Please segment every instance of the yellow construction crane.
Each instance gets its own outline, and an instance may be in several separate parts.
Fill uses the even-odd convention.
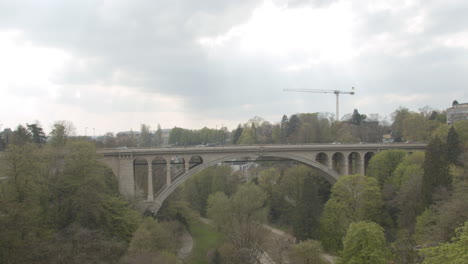
[[[354,89],[354,87],[352,87],[352,91],[331,90],[319,89],[285,89],[282,91],[301,92],[320,93],[332,93],[336,95],[336,120],[339,121],[339,95],[342,94],[348,94],[353,95],[355,94]]]

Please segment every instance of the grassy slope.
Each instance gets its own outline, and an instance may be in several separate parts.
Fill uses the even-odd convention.
[[[223,242],[223,236],[221,233],[217,232],[215,228],[209,225],[203,223],[198,220],[191,224],[191,232],[194,242],[194,247],[192,253],[192,255],[187,263],[196,264],[203,264],[207,263],[206,253],[210,250],[221,246]]]

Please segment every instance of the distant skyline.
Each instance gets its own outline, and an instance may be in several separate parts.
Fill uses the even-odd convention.
[[[284,114],[315,112],[335,113],[335,98],[333,94],[317,94],[282,92],[284,88],[347,90],[356,87],[356,95],[340,95],[340,116],[357,109],[364,114],[378,113],[383,118],[402,105],[414,111],[427,105],[441,111],[451,106],[453,100],[468,103],[468,1],[458,0],[249,0],[136,0],[69,0],[3,0],[0,4],[0,129],[40,121],[47,133],[55,120],[69,120],[75,125],[77,134],[82,135],[95,129],[97,136],[107,132],[138,130],[143,122],[156,129],[158,122],[162,128],[181,127],[195,129],[226,126],[231,129],[255,116],[259,116],[271,122],[278,122]]]

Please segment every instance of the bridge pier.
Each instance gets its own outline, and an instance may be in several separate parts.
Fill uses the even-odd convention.
[[[184,158],[184,163],[185,167],[184,168],[186,174],[188,172],[190,168],[190,163],[189,165],[190,158]]]
[[[342,165],[340,169],[341,176],[342,175],[349,175],[349,164],[348,159],[346,156],[343,160]]]
[[[330,155],[327,161],[328,164],[325,165],[331,170],[333,170],[333,163],[332,156]]]
[[[166,164],[166,186],[168,187],[170,186],[172,182],[171,175],[171,166],[170,159],[169,159]]]
[[[149,162],[147,159],[148,167],[148,181],[147,179],[148,185],[148,189],[147,194],[148,192],[147,199],[148,201],[152,201],[154,200],[153,187],[153,176],[152,163],[151,159]]]
[[[365,175],[365,160],[364,155],[361,155],[360,160],[359,166],[360,170],[360,174],[363,175]]]

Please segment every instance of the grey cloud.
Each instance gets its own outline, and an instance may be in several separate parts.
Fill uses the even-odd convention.
[[[288,8],[295,8],[307,6],[314,7],[325,7],[339,1],[340,0],[274,0],[274,2],[283,5],[287,5]]]
[[[422,34],[410,35],[405,32],[405,21],[415,15],[418,10],[410,9],[395,13],[385,11],[369,13],[356,4],[356,12],[360,22],[358,32],[354,34],[357,46],[365,45],[372,37],[386,31],[405,43],[409,56],[402,57],[380,53],[364,53],[354,60],[351,73],[345,73],[338,67],[323,65],[298,73],[279,72],[276,66],[267,60],[248,58],[235,60],[219,58],[212,60],[196,42],[196,38],[224,33],[233,26],[245,22],[262,0],[225,1],[213,0],[194,1],[190,0],[180,1],[163,0],[155,1],[12,1],[0,3],[0,29],[19,28],[25,32],[25,37],[37,44],[61,48],[71,53],[74,57],[54,81],[64,86],[101,84],[112,85],[127,85],[145,92],[180,96],[185,98],[185,110],[193,112],[197,111],[223,117],[241,115],[250,116],[283,112],[292,114],[309,108],[311,112],[329,110],[334,101],[324,95],[313,95],[287,94],[281,91],[285,88],[348,89],[352,86],[357,86],[361,95],[378,95],[389,91],[404,94],[408,91],[423,93],[439,92],[447,86],[463,91],[468,82],[466,75],[467,50],[438,47],[432,43],[434,37],[468,29],[467,3],[454,1],[444,6],[431,1],[420,7],[428,15],[426,29]],[[102,105],[101,99],[85,93],[80,100],[75,99],[71,90],[65,92],[58,102],[85,106],[89,109],[117,109],[123,111],[155,111],[160,109],[148,102],[135,103],[123,98],[117,98]],[[326,1],[286,0],[289,8],[308,6],[319,8],[337,1]],[[345,99],[350,106],[356,97]],[[428,48],[423,53],[421,47]],[[302,103],[292,103],[302,99]],[[242,106],[252,104],[252,108]]]

